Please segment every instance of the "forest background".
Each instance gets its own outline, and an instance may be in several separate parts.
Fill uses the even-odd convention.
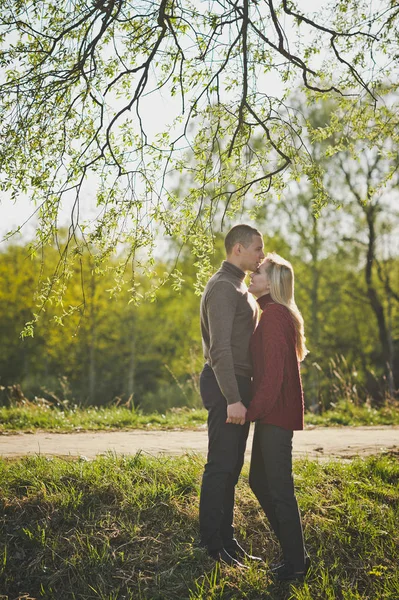
[[[20,392],[11,386],[19,385],[27,399],[43,398],[60,405],[78,406],[124,404],[149,412],[184,406],[201,407],[198,380],[203,362],[199,323],[200,296],[196,288],[196,261],[188,244],[182,247],[176,240],[164,238],[154,260],[136,278],[136,301],[131,303],[130,280],[127,274],[124,286],[116,275],[124,251],[122,246],[116,259],[110,258],[101,274],[97,273],[93,257],[88,247],[69,275],[62,302],[48,302],[35,326],[34,335],[21,338],[20,334],[37,309],[39,284],[56,272],[61,249],[56,245],[43,256],[33,255],[30,242],[8,244],[0,251],[0,329],[3,335],[0,350],[0,368],[3,405],[15,400]],[[397,174],[386,180],[398,158],[382,159],[378,152],[365,151],[357,161],[342,153],[323,160],[324,181],[332,200],[317,217],[314,212],[314,191],[308,183],[300,181],[291,185],[280,199],[271,194],[261,206],[251,207],[250,203],[237,219],[226,223],[225,230],[236,222],[250,222],[264,233],[265,251],[275,251],[293,262],[296,276],[296,299],[305,320],[307,342],[310,352],[302,367],[307,408],[320,413],[344,399],[378,407],[395,395],[399,381],[399,259],[397,243],[399,223]],[[315,127],[329,126],[329,104],[320,104],[310,109],[303,106]],[[212,269],[216,271],[224,257],[223,233],[216,233],[213,238]],[[323,142],[312,144],[313,159],[317,162]],[[176,187],[176,194],[184,195],[183,187]],[[252,209],[253,222],[246,218]]]
[[[224,259],[223,238],[230,225],[249,221],[263,231],[266,251],[275,251],[292,261],[296,275],[296,300],[305,320],[309,354],[302,368],[307,407],[320,412],[342,399],[379,406],[396,395],[399,385],[399,274],[397,21],[399,13],[393,2],[302,2],[300,9],[290,2],[212,3],[105,1],[61,4],[43,0],[26,8],[24,2],[5,2],[0,21],[0,193],[16,206],[31,206],[21,220],[37,217],[35,238],[17,238],[26,223],[7,233],[0,249],[0,370],[1,402],[7,404],[18,398],[45,398],[62,406],[123,404],[149,411],[181,406],[199,407],[198,378],[203,362],[199,325],[199,297],[205,281]]]

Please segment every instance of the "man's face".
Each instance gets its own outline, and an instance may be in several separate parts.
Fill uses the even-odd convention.
[[[240,245],[240,255],[241,269],[244,271],[256,271],[262,261],[265,257],[263,250],[264,245],[263,240],[261,236],[254,235],[251,244],[246,248],[242,245]]]

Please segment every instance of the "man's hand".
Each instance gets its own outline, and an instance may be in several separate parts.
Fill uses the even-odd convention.
[[[233,404],[227,405],[227,416],[226,423],[236,424],[240,425],[244,425],[246,421],[245,421],[247,409],[240,401]]]

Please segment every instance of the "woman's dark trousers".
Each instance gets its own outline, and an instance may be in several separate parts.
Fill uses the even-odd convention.
[[[220,389],[213,371],[209,366],[205,365],[200,378],[200,389],[203,403],[208,412],[208,454],[203,476],[201,489],[199,515],[201,544],[211,551],[232,547],[234,543],[234,537],[233,518],[235,489],[244,461],[244,456],[249,429],[249,422],[244,425],[226,424],[227,412],[227,402]],[[251,378],[236,376],[238,387],[243,404],[247,407],[251,398]]]
[[[266,515],[272,528],[280,543],[282,550],[284,562],[289,564],[296,571],[303,571],[305,563],[305,553],[302,526],[297,501],[295,496],[292,472],[292,442],[293,432],[273,425],[256,423],[253,441],[249,479],[250,486]]]

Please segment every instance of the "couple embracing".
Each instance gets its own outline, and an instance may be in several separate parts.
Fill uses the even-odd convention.
[[[256,421],[249,475],[249,484],[265,513],[281,547],[283,561],[272,568],[273,574],[279,581],[300,580],[306,575],[310,562],[304,544],[301,520],[295,495],[292,473],[292,431],[303,429],[304,406],[299,364],[306,354],[303,320],[294,300],[294,276],[291,264],[274,253],[264,256],[262,235],[249,225],[236,225],[225,237],[226,260],[207,284],[201,300],[201,332],[206,363],[201,374],[200,387],[203,403],[208,412],[208,455],[202,479],[199,514],[201,543],[212,558],[232,566],[242,566],[242,560],[262,560],[247,554],[234,537],[233,518],[235,487],[242,469],[250,422]],[[244,284],[247,271],[252,272],[250,287]],[[257,303],[262,311],[259,323]]]

